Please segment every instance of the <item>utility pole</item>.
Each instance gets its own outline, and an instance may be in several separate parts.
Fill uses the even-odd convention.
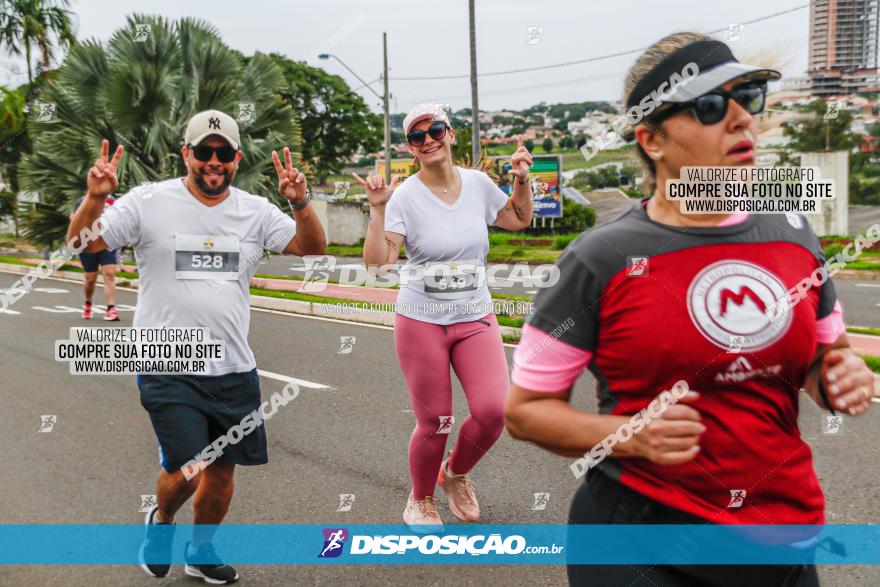
[[[475,17],[475,0],[469,0],[470,54],[470,74],[472,101],[472,164],[476,164],[481,158],[478,94],[477,77],[476,44]]]
[[[385,159],[385,178],[387,183],[390,184],[391,178],[390,125],[389,100],[388,58],[387,45],[387,33],[383,31],[383,35],[384,85],[384,137]]]

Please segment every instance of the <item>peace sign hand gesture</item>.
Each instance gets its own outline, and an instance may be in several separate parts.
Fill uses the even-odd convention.
[[[109,194],[115,191],[118,187],[119,183],[116,172],[122,156],[124,149],[122,145],[118,146],[112,159],[108,161],[109,151],[109,141],[105,138],[102,142],[101,154],[89,171],[87,177],[87,193],[102,198],[106,198]]]
[[[278,189],[280,194],[293,204],[297,204],[305,200],[307,196],[307,181],[305,175],[293,166],[291,155],[289,148],[285,147],[284,152],[286,166],[283,166],[279,157],[276,151],[272,151],[272,158],[279,180],[279,185]]]
[[[400,176],[396,175],[393,176],[390,184],[386,185],[384,176],[368,176],[365,180],[355,173],[352,173],[353,177],[365,188],[370,207],[377,207],[384,206],[389,201],[394,190],[398,184]]]
[[[511,158],[511,169],[510,173],[516,177],[522,182],[527,182],[529,177],[529,170],[533,163],[532,155],[524,146],[524,136],[519,134],[517,142],[517,149],[513,154]]]

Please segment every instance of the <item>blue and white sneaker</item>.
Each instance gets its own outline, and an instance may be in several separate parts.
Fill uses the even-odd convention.
[[[139,551],[139,559],[141,568],[149,575],[158,578],[166,577],[170,570],[170,566],[173,539],[176,526],[172,523],[160,523],[156,521],[156,515],[158,511],[158,506],[154,506],[146,513],[145,522],[146,529],[145,537]]]
[[[186,575],[202,579],[208,584],[226,584],[235,583],[239,577],[235,569],[224,563],[217,554],[212,544],[208,543],[202,545],[196,549],[188,542],[185,549],[185,558],[186,562],[185,571]]]

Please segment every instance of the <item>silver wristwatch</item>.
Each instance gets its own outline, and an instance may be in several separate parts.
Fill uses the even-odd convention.
[[[301,202],[297,204],[293,204],[289,199],[288,203],[292,211],[296,211],[301,210],[307,206],[311,198],[310,192],[307,188],[306,193],[306,198]]]

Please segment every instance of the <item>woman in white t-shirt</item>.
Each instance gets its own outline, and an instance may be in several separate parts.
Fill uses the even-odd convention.
[[[512,196],[507,197],[483,171],[454,166],[451,157],[455,134],[441,105],[420,103],[404,119],[404,128],[411,153],[419,162],[421,170],[398,187],[396,176],[388,186],[382,176],[354,177],[365,187],[372,212],[364,245],[364,263],[371,268],[396,264],[402,244],[408,260],[401,270],[395,320],[395,346],[417,421],[410,443],[409,458],[412,488],[402,517],[414,532],[430,532],[443,528],[433,498],[435,484],[439,482],[447,495],[451,512],[462,521],[477,521],[480,511],[468,473],[495,442],[503,431],[503,407],[508,381],[508,370],[502,340],[485,277],[485,261],[489,248],[487,224],[510,230],[527,228],[532,219],[532,196],[528,178],[532,159],[521,138],[511,161]],[[448,458],[444,460],[446,440],[453,427],[450,364],[461,382],[471,411]]]

